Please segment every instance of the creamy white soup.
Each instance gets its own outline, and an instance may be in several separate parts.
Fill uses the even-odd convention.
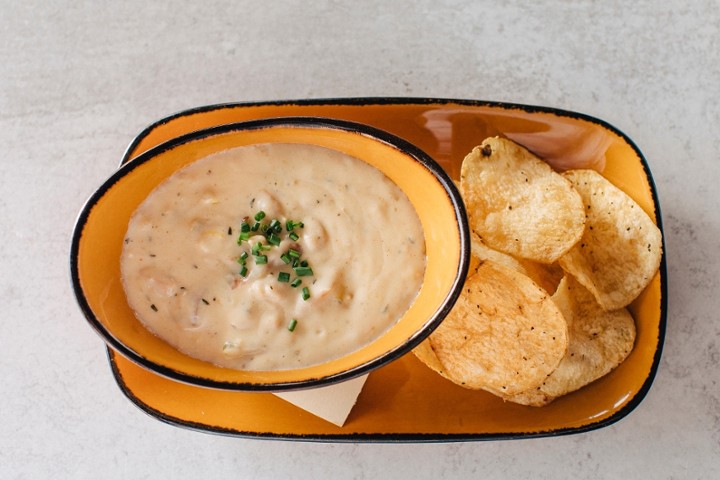
[[[419,218],[405,194],[378,169],[340,152],[315,146],[290,144],[262,144],[222,151],[190,164],[159,185],[139,207],[130,220],[121,259],[121,271],[128,302],[140,321],[152,332],[187,355],[228,368],[248,370],[273,370],[303,367],[334,359],[361,348],[389,329],[409,309],[422,284],[425,267],[425,241]]]

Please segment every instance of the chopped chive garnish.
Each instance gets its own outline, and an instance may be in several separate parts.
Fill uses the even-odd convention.
[[[301,277],[304,276],[312,276],[313,272],[311,268],[309,267],[304,267],[300,266],[298,267],[294,267],[293,269],[297,276]]]
[[[241,246],[243,241],[247,241],[251,246],[250,251],[242,251],[236,262],[241,265],[240,275],[245,279],[249,274],[247,260],[251,253],[256,265],[268,264],[268,256],[264,252],[281,245],[284,237],[294,242],[301,240],[299,234],[294,230],[305,227],[302,221],[286,220],[284,225],[288,236],[282,237],[283,227],[282,222],[276,218],[263,222],[267,215],[260,209],[252,218],[244,217],[239,228],[240,232],[236,242]],[[292,288],[299,288],[303,282],[302,277],[313,276],[314,273],[307,260],[302,259],[302,248],[290,248],[279,256],[281,260],[292,268],[294,272],[277,272],[277,280],[282,283],[289,283]],[[265,236],[266,243],[258,241],[249,241],[250,237],[256,234],[251,232],[259,232]],[[310,299],[311,295],[309,287],[305,287],[300,290],[302,298],[305,302]],[[293,318],[288,327],[290,331],[294,330],[298,322]],[[232,235],[233,227],[228,227],[228,234]],[[210,305],[207,300],[201,299],[205,304]],[[157,311],[156,306],[152,305],[153,310]],[[271,276],[274,272],[268,272]],[[295,277],[291,282],[291,276]]]
[[[290,220],[289,219],[286,223],[286,230],[289,232],[293,231],[296,228],[303,228],[304,226],[303,222],[297,222]]]
[[[278,236],[273,232],[267,237],[269,243],[275,246],[279,246],[281,241],[280,237]]]
[[[271,247],[267,245],[265,245],[260,242],[254,244],[251,250],[253,255],[255,256],[260,255],[262,251],[266,251],[271,249]]]
[[[288,325],[288,327],[287,327],[290,332],[293,332],[295,329],[298,323],[296,319],[291,319],[291,320]]]

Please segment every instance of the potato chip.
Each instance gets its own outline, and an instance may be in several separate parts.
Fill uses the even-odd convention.
[[[571,274],[596,297],[599,304],[606,310],[614,310],[628,305],[643,291],[658,270],[662,254],[662,240],[660,230],[636,202],[594,170],[574,170],[563,173],[580,194],[584,203],[587,217],[585,231],[580,241],[566,254],[558,260],[562,268]]]
[[[480,261],[476,273],[468,278],[464,287],[464,293],[441,325],[428,337],[427,344],[421,347],[419,359],[430,358],[431,367],[453,381],[467,388],[488,390],[494,393],[513,394],[536,388],[555,369],[565,353],[568,341],[566,321],[548,294],[523,274],[491,261]]]
[[[503,396],[507,400],[525,405],[540,406],[546,405],[556,398],[579,389],[605,375],[618,366],[630,353],[634,345],[636,330],[633,318],[625,308],[606,312],[596,301],[593,295],[572,277],[566,276],[561,282],[553,298],[568,322],[569,344],[567,352],[558,366],[538,388],[512,396]]]
[[[498,263],[521,273],[526,273],[522,263],[510,255],[493,249],[487,246],[475,232],[471,232],[471,250],[472,254],[468,276],[474,273],[482,262],[488,260]]]
[[[475,233],[471,231],[471,249],[472,253],[467,277],[474,275],[482,263],[489,260],[497,263],[528,276],[546,290],[554,292],[563,274],[562,270],[557,264],[549,265],[541,264],[525,260],[518,260],[507,254],[492,249],[484,244]],[[425,340],[412,351],[420,360],[437,373],[446,378],[453,381],[445,372],[431,345],[429,340]],[[502,393],[492,391],[498,395]]]
[[[466,156],[461,167],[461,185],[471,227],[488,246],[514,256],[545,263],[552,263],[569,250],[581,237],[585,220],[581,198],[569,182],[524,148],[508,140],[495,137],[487,139]]]
[[[471,232],[471,247],[472,253],[469,271],[469,275],[473,273],[477,268],[481,260],[490,260],[503,265],[527,276],[550,294],[554,293],[563,276],[564,272],[558,263],[548,264],[544,264],[524,259],[517,259],[512,256],[496,250],[492,249],[485,244],[475,232]]]

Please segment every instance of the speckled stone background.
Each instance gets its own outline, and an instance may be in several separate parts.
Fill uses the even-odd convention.
[[[720,478],[720,192],[720,1],[672,1],[364,1],[95,2],[59,0],[1,1],[0,6],[0,293],[0,478],[536,478]],[[114,170],[128,142],[145,124],[188,107],[224,102],[347,96],[424,96],[492,100],[544,105],[583,112],[606,120],[628,134],[645,154],[655,177],[663,210],[669,270],[669,312],[664,352],[656,381],[643,403],[619,424],[585,434],[538,440],[409,445],[323,444],[247,440],[208,435],[164,425],[140,412],[121,395],[109,372],[101,341],[86,324],[72,296],[68,275],[69,236],[77,213],[90,193]]]

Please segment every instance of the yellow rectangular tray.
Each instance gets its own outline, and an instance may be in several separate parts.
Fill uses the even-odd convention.
[[[208,432],[246,437],[359,442],[363,441],[410,442],[510,439],[578,433],[603,427],[620,420],[640,404],[650,387],[660,360],[666,322],[667,282],[665,255],[659,271],[647,289],[630,307],[638,328],[635,348],[626,361],[609,375],[540,409],[505,402],[483,391],[470,391],[454,385],[428,369],[411,354],[372,373],[344,427],[336,427],[268,393],[229,392],[191,386],[153,374],[109,349],[109,360],[119,387],[134,404],[155,418],[174,425]],[[454,179],[458,177],[461,159],[487,136],[504,135],[545,156],[559,158],[587,155],[603,146],[606,165],[603,174],[637,201],[662,228],[658,199],[647,162],[632,141],[615,127],[593,117],[556,109],[485,101],[405,98],[353,98],[229,104],[204,107],[181,112],[150,125],[130,144],[123,158],[123,163],[168,140],[197,129],[255,119],[286,116],[321,116],[365,123],[386,130],[415,144],[437,160]]]

